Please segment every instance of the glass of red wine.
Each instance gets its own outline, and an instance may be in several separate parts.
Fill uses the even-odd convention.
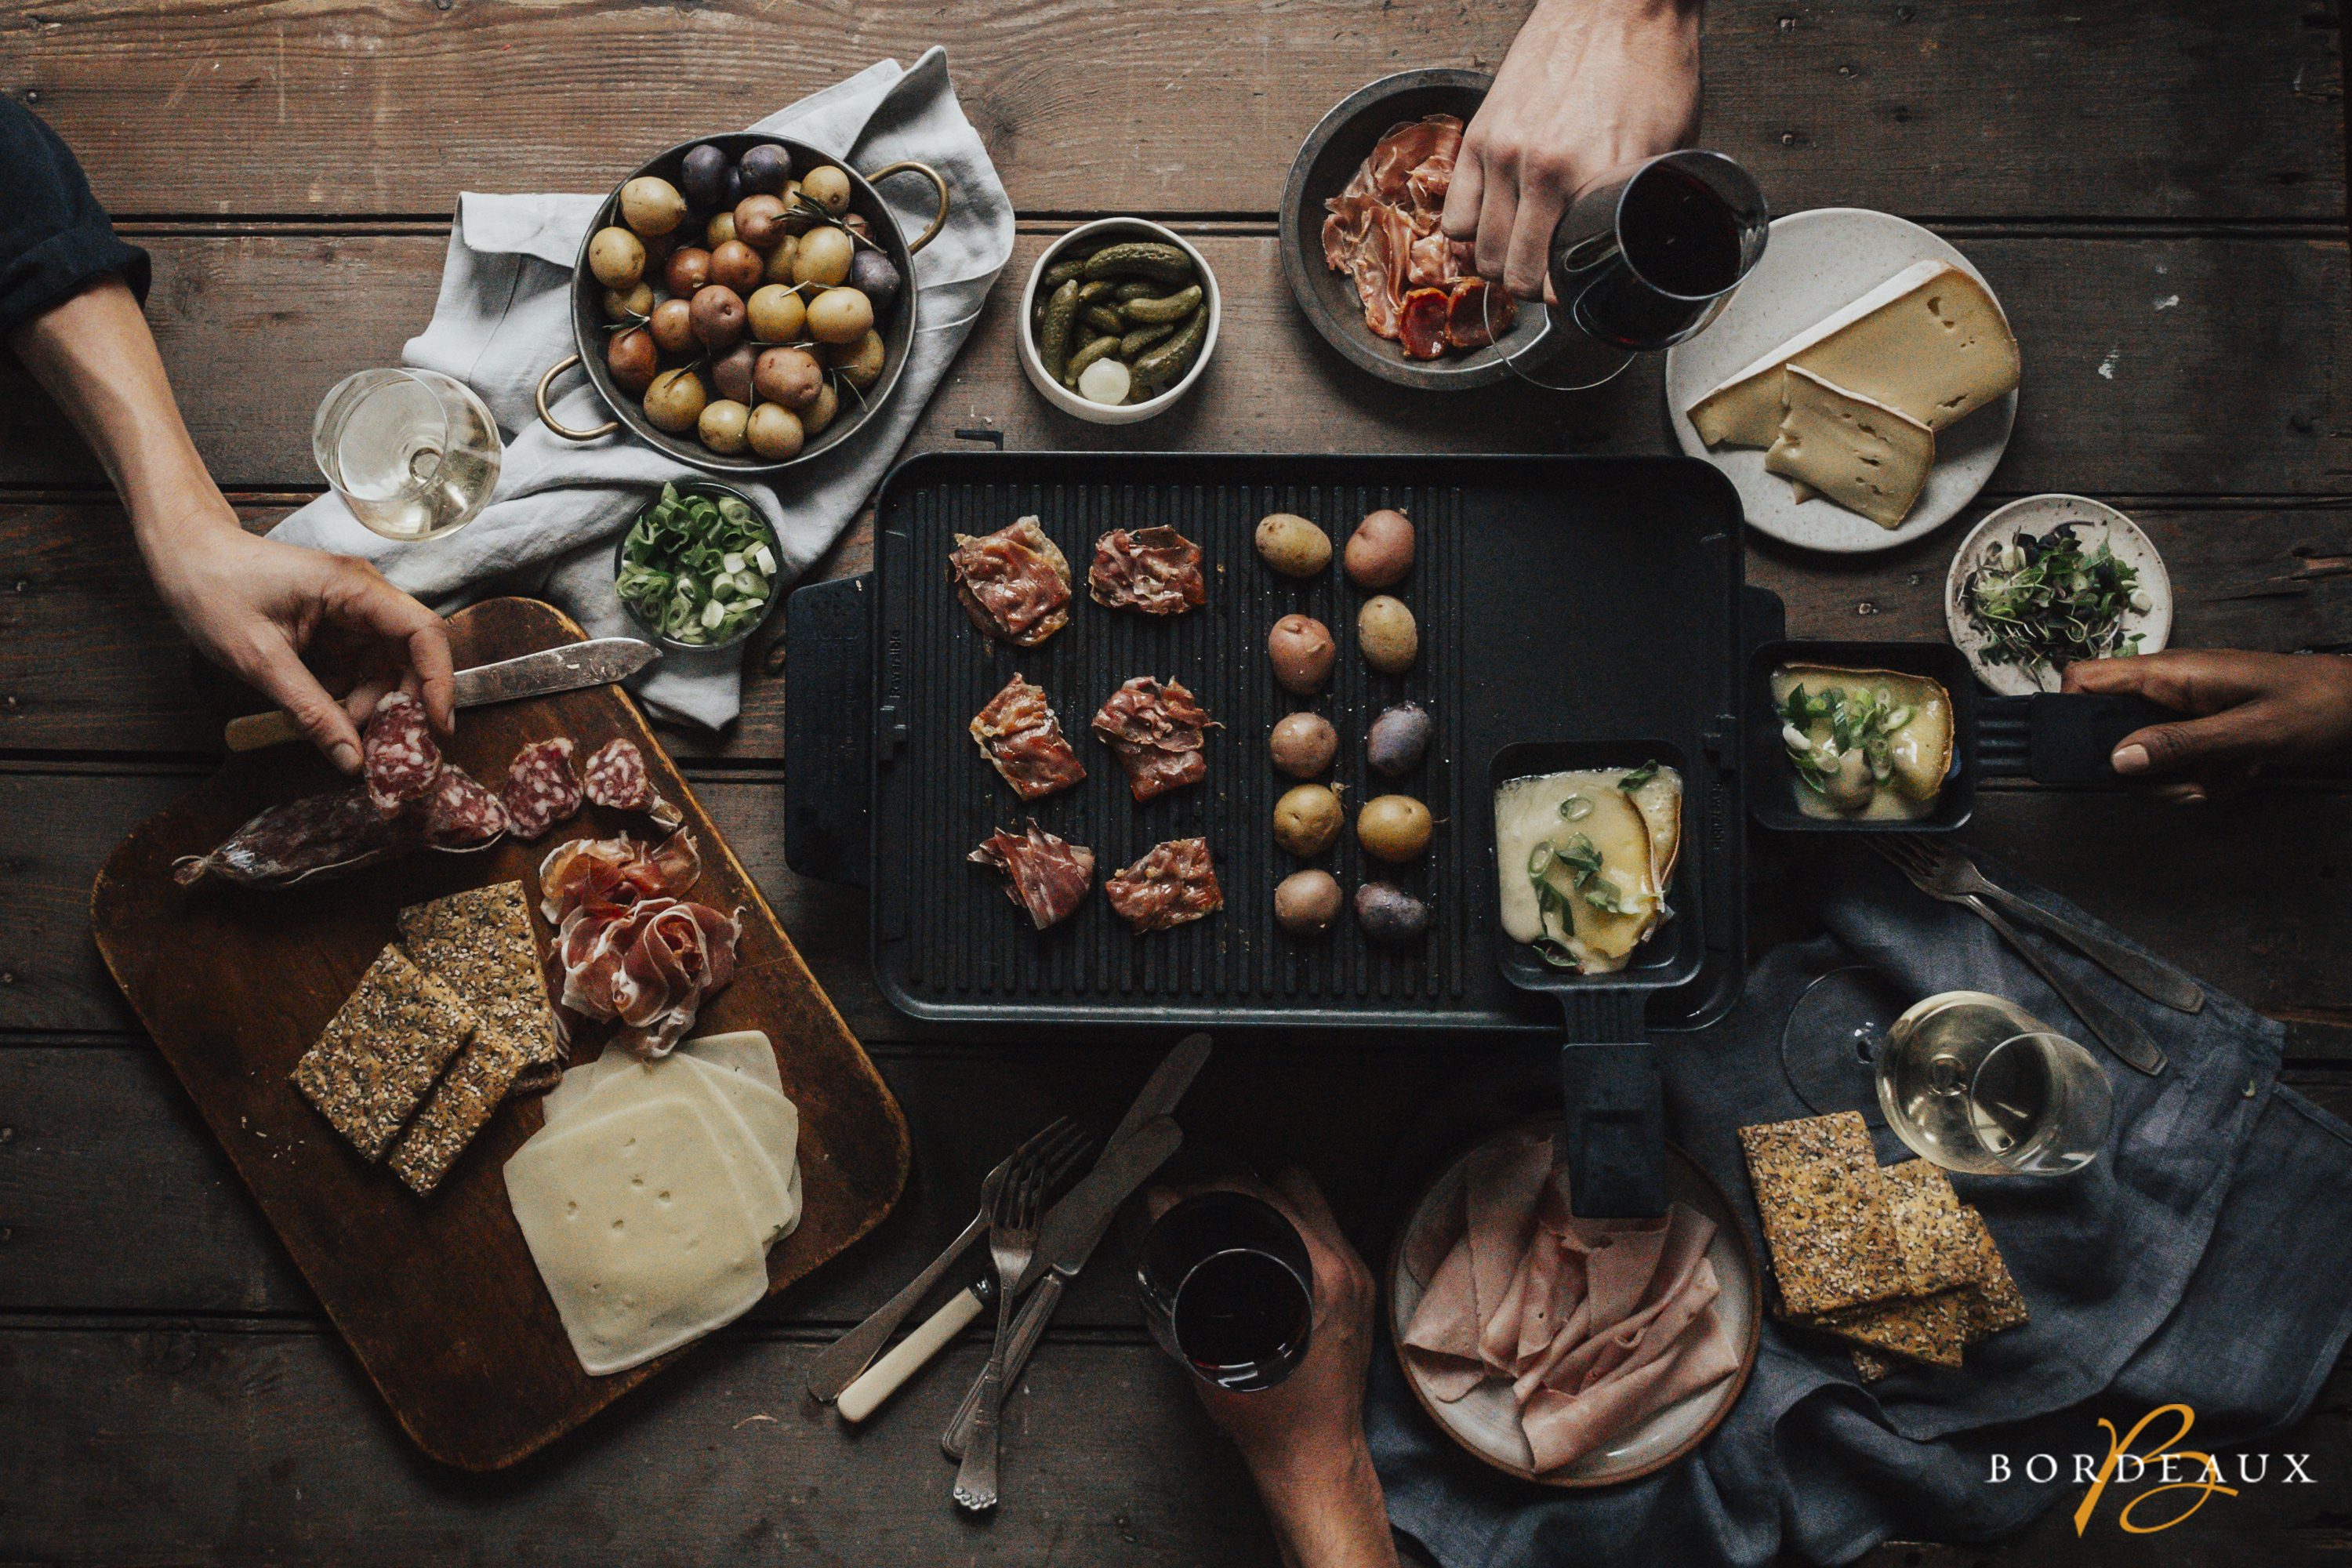
[[[1755,182],[1738,163],[1720,153],[1679,150],[1623,168],[1582,189],[1554,229],[1548,267],[1552,293],[1545,331],[1507,363],[1526,379],[1560,390],[1596,386],[1616,375],[1639,353],[1663,350],[1696,335],[1713,321],[1764,253],[1769,232],[1769,211]]]
[[[1262,1391],[1278,1385],[1304,1360],[1312,1338],[1313,1263],[1296,1228],[1277,1208],[1248,1194],[1217,1190],[1184,1200],[1164,1213],[1145,1236],[1138,1272],[1139,1291],[1149,1327],[1161,1346],[1206,1382],[1233,1392]]]

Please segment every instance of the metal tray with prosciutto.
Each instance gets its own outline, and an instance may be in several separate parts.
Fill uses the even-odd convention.
[[[1498,965],[1489,759],[1516,742],[1654,735],[1690,761],[1685,831],[1702,875],[1706,963],[1696,979],[1651,999],[1653,1027],[1687,1026],[1727,1005],[1741,977],[1743,596],[1737,498],[1710,467],[1679,458],[937,453],[904,462],[882,487],[872,574],[801,589],[788,609],[787,859],[799,873],[871,887],[871,956],[885,994],[910,1016],[978,1023],[1559,1029],[1557,1006],[1511,986]],[[1412,794],[1437,820],[1427,853],[1405,867],[1372,860],[1347,830],[1328,853],[1302,861],[1276,846],[1273,808],[1293,780],[1271,767],[1266,739],[1276,721],[1298,709],[1325,714],[1339,732],[1336,782],[1349,818],[1373,795]],[[1252,548],[1256,523],[1274,511],[1313,519],[1340,545],[1366,512],[1402,510],[1417,531],[1415,565],[1393,588],[1419,621],[1420,658],[1398,678],[1374,672],[1355,647],[1360,591],[1333,564],[1304,582],[1276,574]],[[950,570],[959,547],[1032,519],[1070,573],[1066,626],[1025,646],[986,633]],[[1367,881],[1391,881],[1433,907],[1426,941],[1401,949],[1375,945],[1348,912],[1312,940],[1286,935],[1274,921],[1274,885],[1307,866],[1328,869],[1349,893]],[[1183,779],[1142,797],[1097,721],[1107,702],[1138,679],[1182,686],[1208,720],[1198,750],[1153,760]],[[1202,602],[1162,595],[1160,613],[1090,597],[1087,569],[1106,534],[1163,542],[1168,528],[1201,549]],[[1115,909],[1109,880],[1168,845],[1167,863],[1194,860],[1204,839],[1223,907],[1139,933]],[[1024,693],[1018,724],[1000,703],[1015,673],[1042,692],[1085,776],[1024,798],[994,763],[1013,742],[1045,744]],[[1290,613],[1322,620],[1339,645],[1328,689],[1296,699],[1273,679],[1266,637]],[[1391,780],[1366,767],[1364,732],[1382,710],[1410,700],[1430,711],[1435,738],[1418,770]],[[1039,832],[1092,855],[1091,885],[1076,901],[1034,855]],[[1040,613],[1028,584],[985,587],[1018,632]],[[991,551],[1018,578],[1046,551]]]

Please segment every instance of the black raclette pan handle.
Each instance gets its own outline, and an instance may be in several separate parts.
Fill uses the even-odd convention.
[[[2111,766],[2110,754],[2124,737],[2148,726],[2181,721],[2189,715],[2139,697],[2121,694],[2040,693],[2021,697],[1979,696],[1977,701],[1977,767],[1982,776],[2027,777],[2044,784],[2120,788],[2126,782]]]
[[[1558,1156],[1569,1171],[1571,1211],[1580,1218],[1648,1218],[1665,1215],[1666,1203],[1660,1178],[1664,1152],[1662,1086],[1653,1047],[1645,1041],[1628,1044],[1587,1044],[1571,1041],[1562,1047],[1560,1068],[1565,1121]]]
[[[861,887],[869,885],[873,747],[877,720],[873,698],[872,574],[806,585],[791,595],[786,609],[785,678],[789,686],[785,717],[785,854],[790,868],[805,878]]]

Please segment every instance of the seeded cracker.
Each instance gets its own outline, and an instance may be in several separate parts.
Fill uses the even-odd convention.
[[[1739,1133],[1784,1305],[1790,1313],[1820,1312],[1887,1300],[1906,1289],[1902,1256],[1885,1202],[1881,1177],[1864,1123],[1858,1113],[1848,1111],[1824,1117],[1740,1129]]]
[[[2022,1325],[2030,1320],[2026,1305],[1979,1212],[1966,1207],[1960,1213],[1972,1233],[1980,1270],[1975,1282],[1964,1292],[1964,1321],[1966,1343],[1976,1343],[2002,1330]]]
[[[1882,1169],[1882,1184],[1904,1261],[1907,1294],[1922,1297],[1976,1281],[1981,1268],[1976,1240],[1945,1172],[1923,1160],[1916,1159]]]
[[[390,1167],[420,1195],[429,1195],[476,1133],[485,1125],[529,1059],[521,1045],[485,1026],[460,1054],[391,1154]]]
[[[1894,1365],[1891,1362],[1865,1348],[1857,1345],[1850,1347],[1850,1353],[1858,1373],[1864,1383],[1875,1383],[1888,1374]]]
[[[511,882],[461,892],[401,910],[396,921],[411,957],[480,1015],[488,1029],[506,1038],[523,1053],[523,1081],[553,1079],[563,1057],[541,974],[540,952],[522,883]]]
[[[1905,1298],[1807,1317],[1805,1321],[1847,1341],[1915,1361],[1954,1367],[1961,1365],[1968,1320],[1964,1290],[1949,1289],[1924,1298]]]
[[[479,1023],[476,1016],[446,985],[419,971],[396,946],[386,946],[295,1069],[291,1079],[369,1162],[380,1160],[401,1127],[425,1095],[437,1073]]]

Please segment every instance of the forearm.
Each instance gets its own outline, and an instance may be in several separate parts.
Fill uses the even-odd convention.
[[[1395,1568],[1398,1560],[1387,1520],[1382,1490],[1360,1437],[1338,1451],[1280,1463],[1252,1465],[1253,1474],[1283,1550],[1285,1562],[1293,1568]]]

